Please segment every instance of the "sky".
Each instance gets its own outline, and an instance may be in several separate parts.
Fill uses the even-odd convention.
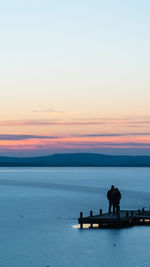
[[[4,1],[0,0],[0,90],[1,94],[0,103],[0,156],[35,156],[59,153],[66,153],[85,152],[124,155],[150,155],[150,77],[149,73],[150,65],[150,31],[150,0],[128,0],[124,1],[116,0],[75,0],[25,0],[8,0]]]

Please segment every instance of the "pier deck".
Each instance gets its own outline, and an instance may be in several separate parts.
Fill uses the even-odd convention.
[[[80,223],[80,228],[87,228],[88,225],[90,229],[91,228],[96,227],[101,228],[124,227],[138,225],[150,225],[150,211],[145,211],[143,207],[142,210],[120,210],[119,214],[117,214],[113,215],[113,213],[109,214],[110,213],[102,213],[102,210],[100,210],[99,214],[95,215],[94,216],[92,211],[90,211],[90,216],[84,217],[82,211],[80,214],[80,218],[78,219],[79,225]]]

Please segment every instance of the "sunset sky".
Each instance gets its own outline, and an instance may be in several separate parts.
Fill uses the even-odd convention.
[[[124,1],[116,0],[54,0],[9,0],[0,2],[0,33],[1,37],[0,48],[0,86],[1,90],[0,105],[0,156],[34,156],[68,152],[89,152],[109,154],[150,155],[150,32],[150,0],[128,0]]]

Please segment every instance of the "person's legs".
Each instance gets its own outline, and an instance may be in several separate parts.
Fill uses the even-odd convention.
[[[116,212],[119,213],[120,211],[120,207],[119,203],[117,203],[116,208]]]
[[[112,201],[109,200],[109,213],[111,213]]]
[[[113,214],[115,214],[115,209],[116,207],[114,203],[113,204]]]
[[[111,208],[110,203],[110,199],[109,202],[109,207],[108,212],[110,213]]]

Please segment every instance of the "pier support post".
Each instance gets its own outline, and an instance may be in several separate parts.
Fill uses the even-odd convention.
[[[133,211],[131,211],[131,217],[133,217]]]
[[[139,208],[138,210],[138,214],[139,216],[141,212]]]
[[[126,216],[128,219],[129,216],[128,211],[126,211]]]
[[[142,214],[146,211],[144,210],[146,209],[142,208]]]
[[[120,218],[120,212],[117,212],[117,218]]]
[[[102,215],[102,209],[100,209],[100,215]]]
[[[93,215],[93,211],[90,211],[90,217],[94,216]],[[90,227],[91,228],[93,228],[93,224],[91,222]]]
[[[83,212],[80,212],[80,219],[84,218],[83,217]],[[83,225],[80,221],[80,227],[82,230],[83,226]]]

